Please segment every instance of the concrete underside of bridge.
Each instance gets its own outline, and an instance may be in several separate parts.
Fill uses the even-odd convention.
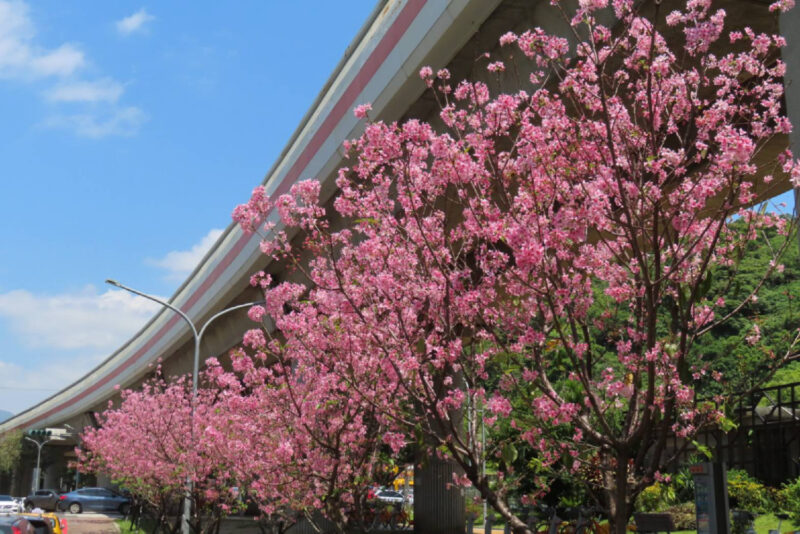
[[[365,124],[352,115],[353,106],[366,102],[372,103],[371,118],[387,121],[416,117],[437,123],[438,106],[417,75],[422,65],[449,66],[454,79],[485,80],[493,90],[513,90],[517,83],[511,75],[499,81],[488,76],[483,62],[475,62],[482,53],[496,50],[499,36],[508,31],[522,31],[536,26],[566,35],[566,24],[546,0],[390,0],[378,4],[263,182],[270,194],[282,194],[299,179],[313,178],[321,181],[328,199],[335,191],[335,172],[343,163],[342,142],[359,134]],[[114,386],[135,387],[152,373],[152,365],[160,359],[167,375],[187,374],[192,369],[193,339],[187,326],[169,310],[162,311],[108,359],[76,383],[0,425],[0,434],[12,430],[70,425],[76,430],[94,424],[94,415],[118,400]],[[250,274],[262,269],[281,279],[288,278],[281,265],[268,263],[258,249],[258,237],[245,235],[236,227],[231,225],[170,301],[200,325],[220,309],[261,298],[249,284]],[[463,501],[445,488],[452,467],[431,463],[428,471],[417,475],[427,483],[417,486],[415,502],[421,503],[416,526],[426,532],[464,532]],[[252,325],[243,311],[222,317],[207,331],[201,350],[202,357],[223,357]],[[800,14],[797,10],[781,17],[780,26],[791,41],[783,56],[789,67],[787,78],[787,110],[793,124],[800,124],[800,94],[792,80],[800,80],[800,44],[790,36],[800,27]],[[726,9],[731,25],[748,25],[758,32],[777,32],[779,19],[768,12],[768,3],[757,0],[722,0],[713,4]],[[67,468],[72,442],[48,447],[44,460],[44,487],[69,487],[75,483],[75,473]],[[32,459],[28,455],[13,476],[0,477],[0,490],[23,495],[31,486]],[[765,198],[789,189],[786,179],[773,181],[770,190],[760,191]],[[779,138],[770,152],[782,150],[789,141]],[[668,13],[674,7],[662,4],[662,13]]]

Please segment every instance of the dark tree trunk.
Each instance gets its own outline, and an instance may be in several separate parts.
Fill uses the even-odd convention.
[[[619,455],[615,458],[611,458],[608,463],[610,468],[606,472],[606,487],[610,527],[610,531],[614,534],[625,534],[627,530],[628,519],[630,511],[628,477],[628,457],[625,455]]]

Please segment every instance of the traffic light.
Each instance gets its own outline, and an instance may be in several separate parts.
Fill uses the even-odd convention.
[[[35,438],[43,438],[50,437],[52,433],[49,429],[34,429],[36,430],[32,430],[28,431],[28,435]]]

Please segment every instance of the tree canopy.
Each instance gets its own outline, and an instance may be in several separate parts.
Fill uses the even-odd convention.
[[[0,473],[9,472],[17,465],[21,457],[22,451],[22,431],[13,431],[3,434],[0,438]]]

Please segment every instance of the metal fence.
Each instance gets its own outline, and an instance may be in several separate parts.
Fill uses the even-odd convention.
[[[730,416],[738,425],[733,431],[707,430],[699,433],[694,440],[711,450],[715,459],[726,463],[729,469],[736,468],[743,469],[768,485],[775,485],[800,476],[800,399],[800,382],[764,388],[743,396],[733,409]],[[699,452],[696,447],[672,435],[670,439],[672,451],[684,449],[679,458],[679,463],[684,463]]]

